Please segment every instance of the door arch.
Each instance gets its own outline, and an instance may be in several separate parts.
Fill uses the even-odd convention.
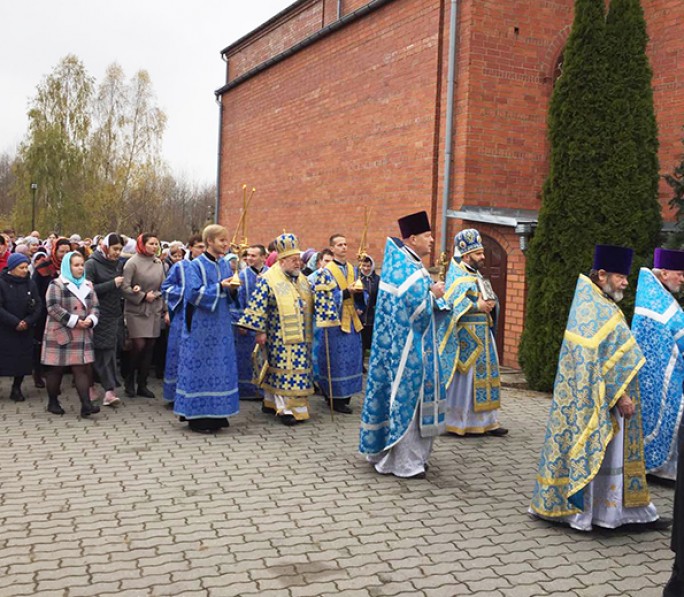
[[[494,238],[484,234],[481,235],[485,253],[485,264],[481,270],[482,275],[490,280],[493,290],[497,294],[500,305],[495,334],[496,338],[497,351],[499,356],[499,363],[503,362],[504,335],[506,306],[507,268],[507,253],[503,247]]]

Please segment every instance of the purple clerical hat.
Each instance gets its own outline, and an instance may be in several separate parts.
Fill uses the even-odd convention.
[[[596,245],[594,253],[593,269],[598,270],[602,269],[610,273],[616,273],[626,275],[630,274],[634,251],[630,248],[610,245]]]
[[[654,268],[680,271],[684,270],[684,251],[661,248],[656,248],[654,254]]]
[[[398,221],[402,239],[406,239],[413,235],[417,235],[431,230],[427,212],[422,211],[400,218]]]

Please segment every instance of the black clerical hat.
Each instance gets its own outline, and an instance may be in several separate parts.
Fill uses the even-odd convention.
[[[630,248],[610,245],[596,245],[594,253],[593,269],[598,270],[602,269],[610,273],[616,273],[626,275],[630,274],[634,251]]]
[[[680,271],[684,270],[684,251],[661,248],[656,248],[654,255],[654,268]]]
[[[417,235],[426,232],[431,231],[431,229],[427,212],[422,211],[400,218],[398,221],[402,239],[406,239],[413,235]]]

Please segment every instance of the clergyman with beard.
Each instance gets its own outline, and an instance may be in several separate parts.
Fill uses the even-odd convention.
[[[646,524],[653,528],[667,528],[669,521],[659,519],[655,506],[650,501],[643,454],[643,438],[638,373],[646,361],[618,305],[628,284],[633,254],[632,249],[608,245],[596,245],[593,266],[589,276],[579,276],[561,348],[549,417],[529,513],[541,518],[565,523],[580,531],[590,531],[594,525],[612,529],[627,524]]]
[[[646,363],[639,373],[639,383],[641,392],[646,470],[649,474],[673,481],[676,477],[678,456],[677,435],[684,405],[683,393],[684,375],[684,312],[673,295],[681,290],[684,279],[684,251],[657,248],[654,253],[654,269],[644,268],[640,270],[636,295],[635,312],[632,323],[632,332],[646,358]]]
[[[494,324],[493,315],[497,302],[495,295],[482,292],[486,287],[480,270],[486,261],[481,236],[476,229],[464,229],[456,235],[454,241],[454,255],[447,274],[444,300],[450,309],[448,314],[440,323],[438,334],[440,363],[446,389],[447,406],[446,419],[446,428],[448,432],[461,436],[468,435],[484,435],[505,436],[509,431],[500,425],[498,419],[500,404],[500,385],[499,362],[493,332]]]

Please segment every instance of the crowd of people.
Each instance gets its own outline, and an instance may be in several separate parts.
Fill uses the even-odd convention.
[[[103,405],[113,407],[120,403],[119,385],[127,397],[155,398],[147,383],[153,366],[163,378],[163,398],[192,431],[216,434],[239,410],[239,399],[260,400],[262,411],[291,427],[309,419],[309,397],[317,391],[328,401],[332,412],[352,414],[351,397],[363,392],[364,355],[370,352],[361,418],[359,449],[378,473],[413,479],[425,479],[434,438],[444,433],[504,437],[509,431],[500,425],[501,382],[494,330],[500,303],[481,271],[486,260],[482,237],[476,229],[464,229],[454,237],[454,253],[439,280],[424,267],[423,259],[432,252],[434,240],[426,211],[399,219],[399,237],[387,238],[380,276],[371,257],[361,252],[358,267],[349,262],[345,235],[331,235],[328,248],[302,250],[295,234],[283,233],[269,245],[234,246],[225,227],[213,224],[184,243],[163,243],[152,233],[142,234],[134,241],[114,232],[94,240],[50,235],[44,243],[37,232],[17,241],[8,230],[0,236],[0,374],[13,377],[10,399],[23,402],[22,379],[32,374],[36,387],[46,387],[49,413],[65,414],[59,400],[63,373],[70,368],[84,417],[99,413],[99,384],[104,392]],[[684,595],[684,486],[684,459],[678,459],[681,420],[684,413],[684,312],[675,297],[684,283],[684,251],[657,248],[653,268],[639,272],[634,319],[629,326],[619,306],[631,272],[632,249],[598,244],[588,276],[580,273],[560,354],[549,418],[529,511],[532,516],[588,531],[595,526],[610,528],[633,524],[666,529],[672,521],[660,517],[650,498],[646,474],[677,482],[672,544],[676,562],[665,595]]]
[[[331,315],[339,306],[341,330],[325,330],[325,322],[312,326],[308,312],[299,358],[304,375],[290,401],[309,396],[314,382],[337,412],[351,414],[350,397],[361,391],[364,350],[369,350],[378,279],[372,259],[365,255],[358,269],[346,263],[347,243],[342,234],[331,238],[330,247],[300,251],[298,245],[285,256],[275,240],[267,249],[262,245],[232,246],[225,228],[209,225],[202,235],[192,235],[187,242],[163,242],[150,232],[133,239],[116,233],[87,239],[75,234],[68,238],[52,234],[43,240],[37,231],[20,238],[11,229],[0,232],[0,375],[13,377],[10,399],[20,402],[26,399],[21,386],[29,375],[37,388],[46,388],[48,412],[61,415],[65,412],[60,400],[63,373],[70,370],[81,404],[81,417],[98,413],[100,405],[115,407],[126,397],[155,398],[148,384],[151,373],[163,378],[163,399],[193,431],[211,432],[228,425],[228,418],[239,411],[238,399],[262,399],[264,411],[275,413],[286,426],[308,418],[308,407],[277,408],[285,404],[276,365],[292,366],[292,354],[277,362],[275,349],[271,351],[272,373],[258,383],[254,376],[255,346],[265,343],[248,305],[257,291],[262,295],[261,280],[270,280],[286,263],[292,273],[304,276],[311,301],[317,284],[319,311],[324,300]],[[269,266],[277,268],[268,277]]]

